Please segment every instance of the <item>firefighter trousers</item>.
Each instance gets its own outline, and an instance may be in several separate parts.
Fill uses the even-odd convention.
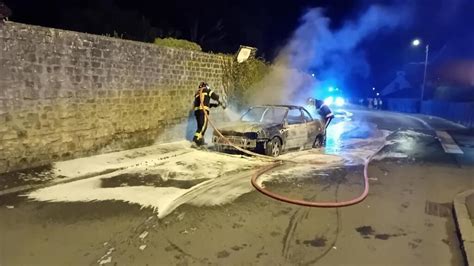
[[[205,110],[195,110],[194,112],[196,120],[197,126],[196,132],[195,132],[193,140],[197,145],[201,145],[205,144],[204,140],[204,136],[207,129],[208,123],[207,117],[206,116],[204,112],[208,112],[206,113],[209,114],[209,111]]]
[[[330,117],[325,119],[324,120],[325,125],[323,139],[321,144],[323,145],[321,146],[326,146],[326,139],[327,129],[333,118],[334,117]]]

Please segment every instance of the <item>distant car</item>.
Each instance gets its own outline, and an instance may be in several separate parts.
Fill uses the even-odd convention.
[[[251,107],[240,119],[240,120],[218,129],[221,133],[235,145],[241,148],[259,152],[269,156],[277,157],[283,152],[293,149],[309,148],[321,145],[324,127],[319,119],[313,119],[309,112],[304,108],[300,106],[288,105],[265,105]],[[213,138],[213,143],[218,151],[234,148],[214,131]]]

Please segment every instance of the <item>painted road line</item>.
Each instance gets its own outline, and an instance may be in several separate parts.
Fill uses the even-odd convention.
[[[436,134],[443,148],[446,153],[457,154],[463,154],[463,152],[450,135],[445,131],[436,131]]]
[[[406,115],[409,117],[419,122],[424,125],[427,129],[432,130],[434,130],[433,127],[432,127],[425,121],[420,118],[410,115]]]

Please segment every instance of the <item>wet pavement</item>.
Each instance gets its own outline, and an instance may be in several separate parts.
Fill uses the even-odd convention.
[[[302,161],[298,166],[284,165],[263,176],[263,183],[267,189],[293,198],[317,201],[339,201],[357,197],[363,190],[363,160],[385,144],[369,165],[370,191],[368,198],[360,204],[344,208],[328,209],[301,207],[273,200],[255,191],[250,184],[250,174],[266,163],[235,155],[222,155],[212,152],[196,151],[179,144],[166,148],[156,148],[113,156],[92,159],[96,164],[88,170],[86,158],[76,167],[77,162],[65,162],[40,171],[46,179],[85,176],[89,178],[36,190],[0,197],[0,265],[161,265],[244,264],[256,265],[463,265],[463,258],[452,212],[452,201],[458,193],[474,187],[472,148],[468,144],[474,140],[474,132],[440,119],[430,125],[432,118],[407,116],[385,112],[354,111],[353,121],[337,121],[331,126],[327,149],[287,153],[283,157]],[[463,151],[463,155],[446,153],[434,132],[439,129],[448,132]],[[104,169],[116,169],[103,174]]]

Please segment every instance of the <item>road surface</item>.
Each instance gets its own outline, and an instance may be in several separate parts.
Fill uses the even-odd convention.
[[[289,152],[283,158],[302,161],[297,166],[285,165],[262,177],[265,188],[295,198],[319,201],[338,201],[358,196],[363,190],[363,161],[381,148],[369,165],[370,191],[368,198],[358,205],[334,209],[311,208],[292,205],[271,199],[255,191],[250,184],[250,175],[268,162],[235,155],[193,150],[181,142],[59,163],[52,167],[3,177],[0,187],[7,188],[12,186],[85,176],[89,178],[58,184],[0,197],[0,265],[199,265],[203,264],[252,265],[460,265],[464,263],[452,213],[452,201],[456,194],[474,187],[474,132],[442,119],[377,111],[354,110],[351,120],[337,120],[331,125],[326,149]]]

